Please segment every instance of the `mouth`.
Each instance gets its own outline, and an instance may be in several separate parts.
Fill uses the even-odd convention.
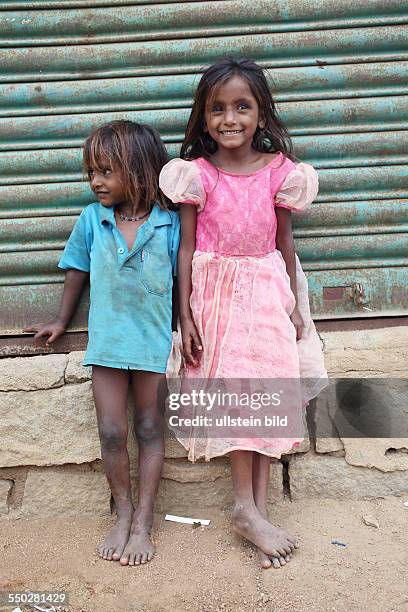
[[[223,131],[220,131],[219,133],[224,136],[234,136],[239,134],[243,132],[243,130],[227,130]]]
[[[110,195],[109,194],[109,192],[101,191],[95,191],[95,193],[98,197],[102,197]]]

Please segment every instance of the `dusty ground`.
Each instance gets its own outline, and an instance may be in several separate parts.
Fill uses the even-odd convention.
[[[275,521],[295,533],[301,541],[301,548],[287,566],[279,570],[260,570],[252,546],[245,544],[230,531],[228,514],[217,514],[197,517],[213,519],[210,527],[195,528],[164,521],[162,516],[156,516],[154,536],[158,551],[153,561],[147,566],[121,568],[117,563],[102,561],[94,555],[94,548],[110,523],[109,519],[0,520],[0,590],[34,590],[65,589],[70,595],[70,612],[165,612],[246,611],[325,612],[340,611],[403,612],[408,610],[407,554],[408,550],[408,509],[403,503],[406,498],[389,498],[366,501],[311,500],[300,502],[282,502],[274,508]],[[365,526],[362,515],[374,515],[380,528]],[[331,544],[333,538],[346,543],[347,548]]]

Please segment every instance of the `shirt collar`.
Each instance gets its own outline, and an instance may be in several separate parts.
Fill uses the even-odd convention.
[[[166,225],[172,225],[171,216],[169,212],[160,208],[159,203],[154,203],[151,213],[147,222],[155,227]],[[107,222],[113,225],[114,223],[114,207],[106,207],[100,204],[99,214],[101,223]]]

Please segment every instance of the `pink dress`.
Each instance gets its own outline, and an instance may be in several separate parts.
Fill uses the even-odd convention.
[[[301,340],[297,342],[295,328],[289,318],[295,303],[284,261],[275,244],[277,225],[275,207],[280,206],[299,212],[313,201],[319,191],[316,171],[306,163],[296,164],[279,153],[268,165],[250,174],[243,175],[231,173],[215,167],[206,159],[200,158],[190,162],[179,159],[172,160],[163,168],[160,178],[160,188],[173,202],[197,205],[196,251],[192,263],[192,293],[190,302],[193,317],[204,347],[200,367],[184,366],[183,379],[289,379],[291,383],[291,401],[285,406],[301,421],[304,407],[326,384],[327,378],[320,341],[310,316],[307,281],[297,257],[298,306],[305,325]],[[252,450],[274,457],[279,457],[300,443],[302,436],[279,437],[270,435],[257,437],[256,428],[242,437],[237,437],[237,429],[223,428],[223,435],[205,432],[205,427],[193,426],[181,433],[175,426],[175,435],[188,450],[191,461],[203,456],[206,460],[236,450]],[[178,353],[174,346],[173,357]]]

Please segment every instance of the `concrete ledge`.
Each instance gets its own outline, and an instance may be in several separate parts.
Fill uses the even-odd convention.
[[[74,352],[68,355],[49,355],[21,358],[9,358],[0,360],[0,514],[31,516],[106,514],[110,512],[110,492],[103,472],[89,370],[82,367],[83,352]],[[271,461],[269,502],[272,504],[290,490],[293,499],[322,498],[356,499],[408,493],[408,438],[396,438],[394,428],[388,438],[376,439],[339,436],[338,389],[333,387],[334,392],[317,411],[317,434],[321,426],[329,437],[317,437],[315,450],[308,439],[282,462]],[[168,431],[166,439],[164,467],[157,504],[157,511],[196,516],[207,510],[229,506],[233,503],[232,486],[228,458],[220,458],[207,463],[189,464],[186,451]],[[326,364],[330,374],[336,377],[408,378],[408,326],[361,331],[324,333]],[[136,494],[137,478],[137,448],[132,429],[132,407],[130,407],[128,443],[132,482]],[[406,419],[406,401],[403,393],[396,395],[390,399],[390,419]],[[384,414],[383,404],[376,400],[382,396],[373,394],[369,403],[380,414]],[[288,465],[289,485],[286,476],[286,461]]]
[[[357,467],[349,465],[342,457],[319,455],[311,452],[305,455],[292,457],[289,466],[290,488],[292,499],[305,499],[313,497],[344,499],[360,499],[378,497],[389,495],[399,496],[408,493],[408,471],[397,471],[386,473],[374,468]]]
[[[64,385],[64,377],[68,359],[66,355],[46,355],[30,357],[14,358],[9,358],[0,360],[0,391],[28,391],[55,388]]]
[[[65,467],[33,468],[28,471],[21,511],[21,516],[39,517],[63,515],[67,516],[88,515],[110,515],[110,502],[111,494],[104,474],[93,470],[87,466],[63,466]]]
[[[326,367],[331,377],[359,377],[382,376],[408,377],[407,349],[408,345],[408,327],[400,326],[396,328],[390,327],[380,329],[366,330],[327,332],[322,332],[321,336],[324,342],[324,351]]]
[[[100,448],[90,382],[77,385],[68,385],[55,389],[27,392],[20,391],[4,393],[0,393],[0,414],[1,432],[0,467],[27,465],[59,465],[69,463],[83,463],[92,461],[100,457]]]

